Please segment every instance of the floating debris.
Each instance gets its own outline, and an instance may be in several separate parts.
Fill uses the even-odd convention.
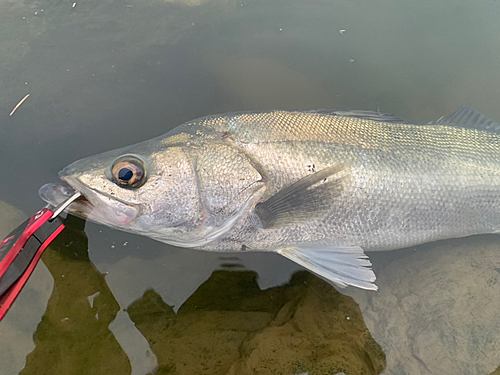
[[[340,29],[339,32],[339,34],[344,35],[344,33],[347,31],[344,29]]]
[[[15,112],[23,103],[30,95],[31,94],[27,94],[14,108],[9,115],[10,116],[12,116]]]

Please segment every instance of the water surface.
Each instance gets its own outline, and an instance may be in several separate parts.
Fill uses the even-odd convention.
[[[350,108],[387,111],[414,123],[427,123],[468,104],[499,122],[500,52],[500,1],[379,1],[188,0],[184,1],[0,0],[0,235],[43,206],[36,192],[43,183],[57,181],[57,172],[74,160],[157,136],[190,119],[209,114],[241,110],[320,108]],[[314,276],[276,254],[221,255],[181,249],[70,218],[69,228],[48,251],[8,317],[0,325],[0,373],[160,374],[332,374],[490,374],[500,366],[500,304],[499,239],[493,235],[446,241],[393,252],[369,254],[378,278],[378,293],[347,289],[340,292]],[[9,112],[29,92],[29,97],[11,117]]]

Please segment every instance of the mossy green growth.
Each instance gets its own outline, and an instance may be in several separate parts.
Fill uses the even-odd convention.
[[[131,304],[127,310],[132,320],[148,341],[152,350],[156,354],[159,365],[154,374],[246,375],[255,374],[294,374],[307,373],[311,375],[335,374],[341,372],[348,374],[379,374],[385,369],[385,356],[379,345],[375,342],[364,324],[358,305],[349,297],[343,296],[327,283],[307,272],[298,272],[287,285],[263,291],[259,289],[254,272],[216,271],[188,300],[175,315],[171,307],[165,304],[156,292],[149,290],[142,297]]]

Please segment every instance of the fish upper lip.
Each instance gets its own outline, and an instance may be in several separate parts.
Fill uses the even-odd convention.
[[[79,200],[83,199],[91,205],[94,206],[91,199],[89,199],[88,192],[90,192],[98,196],[100,195],[116,201],[126,206],[131,207],[137,210],[140,208],[137,205],[126,202],[114,196],[94,189],[80,182],[78,178],[68,174],[63,175],[62,173],[66,168],[59,172],[59,177],[65,182],[71,186],[77,192],[81,193],[82,197],[77,199]]]
[[[139,216],[140,206],[135,204],[127,203],[113,196],[92,188],[81,182],[77,176],[71,175],[61,176],[61,179],[71,186],[74,190],[81,193],[82,197],[73,203],[81,202],[69,207],[69,212],[88,220],[120,229],[133,226],[132,222]],[[115,202],[114,208],[105,200],[111,200]]]
[[[69,185],[76,191],[74,192],[78,192],[82,195],[81,196],[78,200],[82,198],[84,198],[87,202],[91,203],[85,191],[88,190],[93,190],[90,188],[85,186],[75,177],[73,177],[68,174],[63,174],[62,172],[66,169],[66,167],[63,171],[59,172],[59,177],[65,182]]]

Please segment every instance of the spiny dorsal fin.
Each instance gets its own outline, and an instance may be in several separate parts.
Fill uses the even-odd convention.
[[[323,169],[317,172],[305,177],[293,184],[283,189],[265,201],[256,205],[255,212],[260,219],[265,228],[279,227],[310,220],[323,215],[328,212],[334,202],[335,196],[339,196],[342,190],[342,179],[337,175],[347,167],[344,165],[334,165]]]
[[[316,109],[314,110],[308,110],[303,112],[311,113],[315,113],[335,116],[348,117],[358,118],[373,121],[379,122],[394,123],[406,123],[406,121],[391,114],[387,113],[382,113],[374,111],[362,110],[323,109]]]
[[[500,134],[500,124],[492,120],[487,118],[473,108],[468,106],[464,106],[452,113],[442,117],[432,124],[441,125],[455,126],[465,128],[470,128],[479,130],[492,132]]]

